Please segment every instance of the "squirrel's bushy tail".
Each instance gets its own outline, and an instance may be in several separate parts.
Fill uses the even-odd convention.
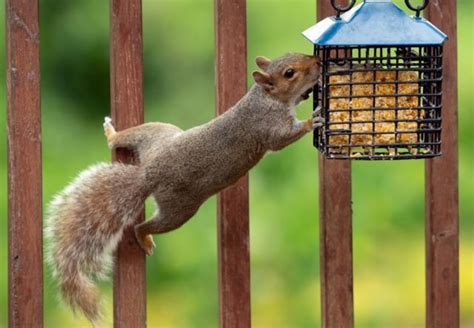
[[[97,287],[94,282],[94,278],[105,278],[110,269],[112,262],[112,254],[121,238],[124,227],[131,224],[143,205],[146,195],[143,189],[144,184],[142,174],[138,166],[114,163],[109,165],[104,163],[93,166],[81,173],[73,182],[54,198],[48,209],[49,213],[46,226],[46,237],[49,241],[48,245],[47,258],[52,268],[53,276],[57,281],[62,298],[67,303],[74,309],[80,309],[92,324],[100,322],[102,316]]]

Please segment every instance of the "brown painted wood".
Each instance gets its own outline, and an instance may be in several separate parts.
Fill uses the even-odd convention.
[[[7,93],[8,180],[8,246],[8,296],[9,327],[43,327],[42,212],[41,118],[40,105],[40,78],[38,2],[34,0],[6,0],[6,25],[7,75],[6,79]]]
[[[459,243],[458,180],[458,140],[457,117],[457,69],[456,4],[455,0],[448,1],[432,0],[425,13],[427,18],[449,36],[449,40],[445,43],[443,68],[442,135],[442,156],[426,161],[425,189],[426,193],[425,213],[426,225],[426,326],[432,328],[459,327]]]
[[[250,327],[251,323],[250,304],[250,277],[249,234],[248,176],[245,176],[234,185],[218,194],[218,259],[219,281],[219,321],[220,327]],[[246,78],[247,65],[246,60],[247,53],[246,42],[246,0],[240,0],[228,1],[224,0],[215,0],[215,46],[216,96],[217,114],[221,114],[233,105],[245,94],[247,89]]]
[[[327,160],[320,154],[319,159],[320,199],[320,262],[321,290],[321,314],[323,327],[353,327],[354,325],[352,250],[351,195],[351,166],[349,161],[341,160]]]
[[[353,282],[352,253],[352,214],[351,191],[351,162],[347,160],[328,160],[319,154],[320,213],[320,248],[321,306],[322,326],[327,328],[338,327],[354,327]],[[329,0],[317,0],[317,19],[321,20],[328,16],[334,16],[335,12],[331,5]],[[348,2],[339,1],[342,5]]]
[[[111,98],[112,119],[117,130],[121,130],[141,124],[144,120],[143,105],[143,71],[142,48],[142,11],[141,0],[110,0],[110,22]],[[146,291],[145,268],[145,255],[135,240],[133,226],[125,230],[123,238],[118,247],[116,254],[117,258],[114,273],[114,327],[146,327]],[[133,163],[137,161],[131,152],[119,148],[113,155],[114,160],[126,163]],[[136,218],[136,223],[144,221],[144,211]]]

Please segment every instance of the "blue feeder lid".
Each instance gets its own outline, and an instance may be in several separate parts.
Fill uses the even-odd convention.
[[[303,32],[304,36],[313,43],[320,46],[386,46],[409,45],[442,45],[448,36],[427,20],[421,17],[411,17],[390,0],[364,0],[364,2],[345,13],[340,18],[334,17],[330,17],[326,18],[310,28]]]

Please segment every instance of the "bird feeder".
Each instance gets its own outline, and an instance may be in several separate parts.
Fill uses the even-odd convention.
[[[324,127],[315,131],[314,144],[329,159],[407,159],[435,157],[441,154],[442,53],[447,36],[428,21],[420,16],[420,12],[428,5],[428,0],[424,0],[422,6],[414,7],[406,0],[406,5],[417,13],[414,17],[409,16],[390,0],[365,0],[354,8],[355,0],[345,7],[338,6],[330,0],[337,13],[336,17],[328,17],[302,33],[314,44],[314,51],[321,59],[321,78],[314,89],[314,109],[321,106],[321,115],[325,120]]]

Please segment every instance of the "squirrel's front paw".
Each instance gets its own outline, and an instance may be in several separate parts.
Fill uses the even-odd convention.
[[[321,115],[321,106],[319,106],[313,111],[312,118],[312,127],[313,129],[317,129],[323,126],[325,122],[325,120]]]

